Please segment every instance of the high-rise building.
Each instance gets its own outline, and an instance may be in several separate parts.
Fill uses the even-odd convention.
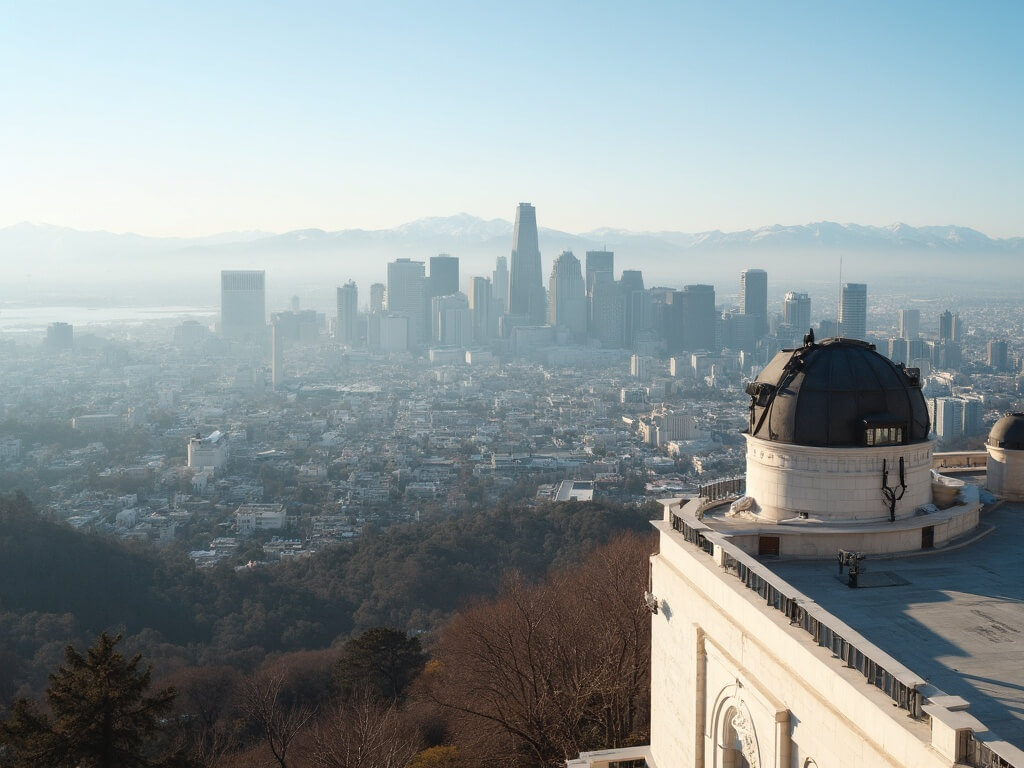
[[[463,347],[472,345],[473,339],[473,316],[466,296],[462,292],[449,295],[433,297],[431,314],[432,332],[432,343],[437,345],[451,347]]]
[[[282,385],[284,378],[284,335],[281,328],[276,321],[271,325],[271,381],[273,389],[278,389]]]
[[[865,340],[867,335],[867,285],[859,283],[845,283],[842,288],[842,292],[839,319],[839,332],[841,337],[850,339]]]
[[[900,309],[898,316],[898,332],[899,338],[911,340],[918,338],[920,333],[920,309]]]
[[[369,309],[370,313],[380,313],[384,311],[385,306],[386,286],[382,283],[373,283],[370,287],[370,302]]]
[[[512,253],[511,254],[507,310],[509,314],[524,316],[530,325],[544,325],[546,317],[546,301],[542,277],[541,255],[539,249],[538,232],[535,207],[528,203],[520,203],[516,215]]]
[[[783,323],[801,335],[807,334],[811,327],[811,300],[808,294],[790,291],[786,293],[783,304]]]
[[[492,321],[496,318],[492,308],[493,304],[492,297],[492,285],[491,280],[485,277],[473,276],[470,281],[469,306],[472,313],[473,333],[474,343],[481,344],[486,342],[494,335],[495,327],[492,331]]]
[[[223,337],[229,340],[263,342],[266,336],[265,270],[223,270],[221,274],[221,315],[220,326]]]
[[[953,315],[951,311],[947,309],[939,315],[939,342],[953,341]]]
[[[73,325],[62,322],[55,322],[49,324],[46,331],[44,346],[51,351],[58,351],[69,350],[73,348],[74,340]]]
[[[1006,341],[1000,340],[988,341],[987,348],[987,363],[989,367],[999,371],[1004,371],[1009,368],[1008,361],[1008,346]]]
[[[594,280],[588,294],[589,330],[590,335],[598,340],[602,347],[609,349],[621,348],[623,344],[623,333],[625,300],[610,272],[600,271],[594,274]]]
[[[623,343],[626,348],[633,348],[640,334],[648,329],[650,324],[650,299],[645,290],[643,277],[641,270],[624,270],[618,283],[620,291],[624,301],[623,318]]]
[[[601,250],[599,251],[587,251],[585,259],[585,269],[586,289],[588,296],[591,293],[595,274],[603,272],[607,272],[612,274],[612,278],[614,281],[614,255],[613,251]]]
[[[407,338],[411,347],[421,345],[426,341],[430,324],[428,320],[429,305],[426,293],[426,280],[424,263],[420,261],[413,261],[407,258],[401,258],[388,264],[387,301],[388,312],[392,314],[400,314],[408,318]]]
[[[549,324],[553,326],[562,326],[570,331],[575,340],[582,340],[586,332],[586,305],[585,286],[579,261],[571,251],[564,251],[553,263],[549,284],[550,298]]]
[[[453,295],[459,291],[459,258],[446,254],[431,257],[429,263],[429,297]]]
[[[681,297],[682,305],[682,349],[692,352],[699,350],[712,351],[716,349],[715,334],[718,316],[715,306],[715,291],[712,285],[684,285]]]
[[[335,338],[338,343],[353,346],[359,338],[358,317],[358,289],[354,281],[349,280],[344,286],[337,288],[337,312]]]
[[[964,402],[961,398],[949,397],[941,397],[934,400],[934,430],[937,437],[941,440],[947,440],[960,436],[963,431],[963,410]]]
[[[901,337],[899,338],[890,338],[888,344],[888,357],[892,362],[906,364],[910,362],[910,353],[909,349],[910,343],[908,339]]]
[[[767,333],[768,327],[767,296],[767,272],[762,269],[744,269],[741,273],[740,298],[740,307],[742,314],[755,317],[752,329],[755,341],[759,340]]]
[[[508,302],[509,282],[508,259],[504,256],[497,256],[495,267],[492,273],[492,297],[496,299],[500,300],[502,307],[506,307]]]

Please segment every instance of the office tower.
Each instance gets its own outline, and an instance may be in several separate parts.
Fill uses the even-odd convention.
[[[575,340],[582,340],[586,333],[586,305],[585,286],[579,261],[571,251],[564,251],[553,263],[549,281],[550,303],[549,324],[553,326],[561,326],[568,329]]]
[[[909,347],[910,343],[908,339],[901,337],[899,338],[890,338],[888,344],[888,357],[893,362],[907,364],[911,360],[910,356]]]
[[[866,340],[867,290],[867,285],[858,283],[845,283],[842,288],[841,302],[839,320],[839,332],[841,337],[862,340]]]
[[[298,311],[286,310],[279,312],[271,313],[271,323],[276,325],[284,342],[298,342],[311,343],[317,340],[321,325],[321,317],[313,310],[302,310]]]
[[[542,278],[541,255],[539,249],[538,232],[535,207],[528,203],[521,203],[517,209],[510,266],[508,303],[507,310],[509,314],[524,316],[530,325],[543,325],[545,321],[545,310],[546,302]]]
[[[681,297],[682,305],[682,349],[693,352],[699,350],[716,351],[715,336],[718,314],[715,308],[715,293],[713,285],[684,285]]]
[[[724,347],[736,351],[746,352],[752,354],[757,346],[757,339],[754,332],[757,321],[756,315],[729,312],[721,314],[721,338],[714,348]]]
[[[650,321],[650,300],[646,293],[641,270],[624,270],[618,283],[624,303],[623,316],[623,343],[626,348],[632,348],[641,332],[648,329]]]
[[[947,309],[939,315],[939,342],[953,341],[953,314]]]
[[[898,332],[899,338],[911,340],[919,338],[920,329],[920,309],[900,309],[898,316]]]
[[[459,291],[459,259],[446,254],[442,254],[430,258],[429,265],[429,296],[445,296],[454,294]]]
[[[471,346],[473,339],[473,316],[466,296],[462,292],[449,295],[433,297],[431,314],[432,332],[432,344],[443,346]]]
[[[984,415],[984,405],[981,399],[976,397],[963,398],[963,422],[962,433],[968,437],[979,435],[984,433],[983,415]]]
[[[941,397],[934,400],[934,430],[937,437],[941,440],[947,440],[960,436],[963,431],[963,408],[964,402],[961,398],[947,397]]]
[[[498,256],[496,260],[495,268],[492,272],[492,297],[500,300],[503,307],[507,307],[509,286],[508,258],[504,256]]]
[[[293,312],[300,312],[300,297],[297,295],[293,295],[290,300],[290,310]]]
[[[492,285],[491,280],[485,277],[473,276],[470,281],[469,306],[472,313],[473,333],[473,339],[475,343],[480,344],[487,342],[492,336],[492,320],[497,318],[493,312],[492,291]]]
[[[595,274],[602,272],[607,272],[611,274],[614,281],[614,253],[606,250],[598,251],[586,251],[585,266],[586,290],[588,295],[591,293]]]
[[[612,272],[601,271],[596,273],[588,298],[589,324],[589,334],[598,340],[602,347],[609,349],[621,348],[623,344],[624,311],[625,301],[616,282],[612,278]]]
[[[278,323],[274,322],[271,327],[271,365],[272,387],[277,390],[283,382],[284,373],[283,352],[284,340],[282,330]]]
[[[221,335],[228,340],[264,342],[265,337],[266,316],[265,295],[265,270],[223,270],[221,274]]]
[[[1009,368],[1008,361],[1008,346],[1006,341],[998,340],[988,341],[987,348],[987,363],[989,367],[999,371],[1004,371]]]
[[[387,291],[387,309],[390,314],[399,314],[408,318],[407,335],[409,346],[421,345],[426,341],[430,324],[428,320],[429,306],[426,294],[426,280],[424,263],[420,261],[413,261],[407,258],[401,258],[388,264]]]
[[[807,334],[811,327],[811,301],[808,294],[790,291],[786,293],[783,304],[783,323],[802,335]]]
[[[920,338],[908,339],[908,350],[907,357],[908,363],[913,363],[913,361],[922,359],[928,357],[928,350],[925,340]]]
[[[354,281],[349,280],[344,286],[337,288],[337,314],[335,338],[338,343],[350,346],[354,345],[359,339],[358,318],[358,289]]]
[[[838,323],[834,320],[828,319],[822,319],[819,323],[818,331],[815,338],[820,341],[829,338],[840,336]]]
[[[960,343],[964,341],[966,329],[963,321],[959,314],[957,313],[953,315],[952,322],[952,341],[955,342]]]
[[[74,340],[73,325],[62,322],[55,322],[49,324],[46,331],[46,335],[44,345],[47,349],[54,351],[72,350]]]
[[[370,313],[379,313],[384,311],[386,290],[385,285],[381,283],[373,283],[370,287],[370,302],[369,309]]]
[[[742,314],[755,317],[752,329],[755,343],[767,333],[768,327],[767,296],[767,272],[762,269],[744,269],[741,273],[740,300],[740,307]]]

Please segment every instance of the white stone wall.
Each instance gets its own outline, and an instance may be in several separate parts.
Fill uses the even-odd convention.
[[[797,517],[803,511],[812,517],[829,521],[859,521],[888,519],[889,512],[882,493],[883,459],[887,460],[890,487],[897,485],[899,458],[904,457],[906,490],[896,507],[896,519],[912,517],[916,508],[932,501],[930,473],[934,441],[894,446],[846,448],[819,448],[784,444],[764,440],[745,434],[747,443],[746,494],[755,499],[760,508],[760,517],[765,521],[778,521]]]
[[[1024,501],[1024,451],[1017,451],[985,445],[988,452],[987,467],[987,479],[986,486],[993,494],[1012,501]]]
[[[820,768],[874,767],[930,768],[955,764],[932,746],[928,724],[910,718],[883,693],[867,683],[859,672],[848,668],[801,629],[790,625],[784,615],[765,606],[763,600],[699,549],[687,543],[665,522],[658,523],[661,534],[660,553],[652,558],[653,590],[660,603],[660,612],[652,617],[652,699],[651,762],[659,768],[727,766],[731,757],[721,739],[725,731],[723,719],[731,707],[743,711],[756,747],[754,766],[784,768],[804,766],[809,757]]]

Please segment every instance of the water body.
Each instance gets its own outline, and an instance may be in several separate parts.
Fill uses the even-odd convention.
[[[135,326],[156,322],[171,324],[189,319],[211,325],[219,314],[216,307],[180,305],[160,306],[118,306],[104,307],[71,305],[51,306],[21,306],[9,303],[0,303],[0,334],[42,334],[50,323],[57,322],[69,323],[77,329],[83,328],[117,325],[122,326]]]

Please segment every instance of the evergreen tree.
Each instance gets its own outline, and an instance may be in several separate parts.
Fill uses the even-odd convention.
[[[168,764],[169,756],[156,754],[164,725],[163,716],[170,712],[176,693],[171,687],[146,696],[151,683],[151,669],[140,670],[141,655],[128,659],[114,648],[122,636],[111,637],[104,632],[84,656],[69,645],[65,650],[65,663],[49,676],[50,684],[46,693],[48,713],[26,699],[16,700],[8,718],[0,723],[0,764],[21,768],[31,766],[49,766],[53,768],[149,768]]]
[[[406,633],[389,627],[374,627],[345,642],[335,672],[335,679],[345,700],[367,693],[388,702],[399,701],[403,699],[409,686],[425,665],[426,658],[418,638],[408,637]]]

